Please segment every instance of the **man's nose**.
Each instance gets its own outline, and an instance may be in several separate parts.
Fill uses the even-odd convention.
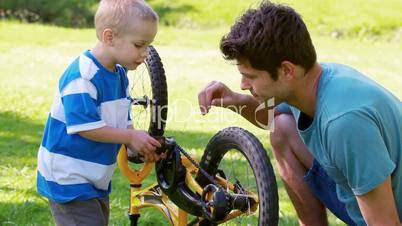
[[[242,90],[249,90],[250,88],[251,87],[246,78],[242,77],[240,87]]]

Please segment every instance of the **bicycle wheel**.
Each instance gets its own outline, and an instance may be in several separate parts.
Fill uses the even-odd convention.
[[[235,127],[231,127],[223,130],[218,133],[210,140],[202,157],[200,165],[205,170],[211,175],[218,175],[225,178],[233,184],[237,183],[247,191],[258,195],[258,208],[252,215],[248,209],[242,215],[222,224],[225,225],[245,225],[276,226],[278,223],[278,197],[276,181],[272,166],[265,150],[257,138],[249,132],[243,129]],[[200,174],[195,178],[201,186],[205,186],[210,183],[205,177]],[[207,222],[204,220],[201,225],[217,225],[212,222]]]
[[[137,69],[128,73],[129,83],[129,94],[132,100],[131,111],[131,118],[133,123],[133,127],[137,129],[147,130],[152,136],[159,136],[163,135],[167,117],[168,107],[167,109],[168,100],[167,87],[165,73],[161,60],[157,52],[153,46],[149,46],[149,55],[144,64],[139,65]]]

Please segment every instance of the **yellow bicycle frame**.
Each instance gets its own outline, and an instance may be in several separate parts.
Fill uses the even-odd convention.
[[[173,226],[186,226],[188,223],[188,214],[186,211],[179,208],[170,201],[168,196],[162,192],[157,183],[154,184],[142,190],[142,182],[150,173],[154,167],[154,163],[146,162],[141,170],[137,170],[131,169],[128,164],[126,145],[122,145],[118,155],[118,165],[123,175],[127,177],[130,182],[130,198],[129,215],[139,215],[139,210],[148,207],[153,207],[159,210]],[[181,158],[183,166],[186,168],[186,173],[185,182],[189,187],[199,194],[202,194],[203,189],[195,180],[193,176],[199,171],[186,157],[182,156]],[[234,218],[243,214],[252,214],[258,209],[258,196],[253,193],[248,194],[253,197],[254,203],[251,207],[248,213],[241,212],[240,210],[233,210],[224,219],[217,223],[222,223]],[[234,185],[223,178],[217,176],[216,179],[218,183],[230,190],[234,190]]]

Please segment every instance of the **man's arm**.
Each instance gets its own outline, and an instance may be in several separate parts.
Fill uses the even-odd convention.
[[[349,186],[355,195],[360,209],[363,216],[368,225],[377,225],[392,226],[400,224],[390,179],[393,172],[398,169],[388,150],[380,129],[371,116],[367,111],[355,110],[346,113],[329,123],[326,127],[324,144],[328,152],[329,160],[334,164],[333,168],[343,175],[347,182],[344,186]]]
[[[238,102],[237,109],[235,109],[229,108],[242,116],[254,125],[263,129],[267,129],[269,121],[269,110],[273,110],[264,105],[264,103],[259,102],[257,99],[250,95],[248,95],[238,94]]]
[[[211,81],[207,86],[202,89],[198,95],[198,99],[201,112],[204,115],[208,113],[211,106],[222,107],[227,108],[239,114],[255,125],[261,128],[267,127],[268,121],[268,110],[265,106],[261,107],[261,103],[257,99],[250,95],[246,95],[234,92],[230,89],[224,84],[216,81]],[[259,110],[256,112],[257,108]]]
[[[356,196],[361,212],[367,224],[371,226],[398,226],[402,225],[399,219],[398,213],[396,209],[395,200],[392,190],[391,185],[391,180],[389,176],[383,183],[371,191],[363,195]]]

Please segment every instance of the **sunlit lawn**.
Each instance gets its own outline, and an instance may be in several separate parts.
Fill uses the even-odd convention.
[[[36,194],[35,180],[36,166],[36,154],[41,138],[43,127],[51,105],[58,78],[70,61],[86,49],[90,49],[94,44],[94,32],[90,30],[76,30],[37,25],[29,25],[0,22],[0,225],[48,225],[52,223],[46,200]],[[190,152],[200,155],[208,141],[216,132],[228,126],[241,126],[258,136],[271,157],[272,156],[267,132],[252,126],[238,116],[223,109],[213,109],[208,116],[200,116],[197,104],[197,92],[211,80],[222,80],[235,90],[239,90],[240,77],[233,65],[223,60],[218,50],[218,41],[227,29],[195,30],[161,28],[155,43],[164,64],[168,81],[169,95],[169,117],[166,135],[175,136],[180,145]],[[402,58],[402,42],[375,42],[365,39],[338,39],[312,34],[320,61],[332,61],[352,65],[371,76],[376,81],[389,89],[401,99],[402,93],[402,66],[400,62]],[[111,225],[122,225],[127,224],[126,214],[128,203],[129,185],[117,170],[114,176],[113,191],[111,198]],[[280,225],[296,225],[297,221],[293,208],[280,181],[278,181],[280,198]],[[156,211],[143,213],[142,225],[162,225],[163,219]],[[331,225],[343,225],[331,217]],[[272,157],[271,162],[276,165]]]

